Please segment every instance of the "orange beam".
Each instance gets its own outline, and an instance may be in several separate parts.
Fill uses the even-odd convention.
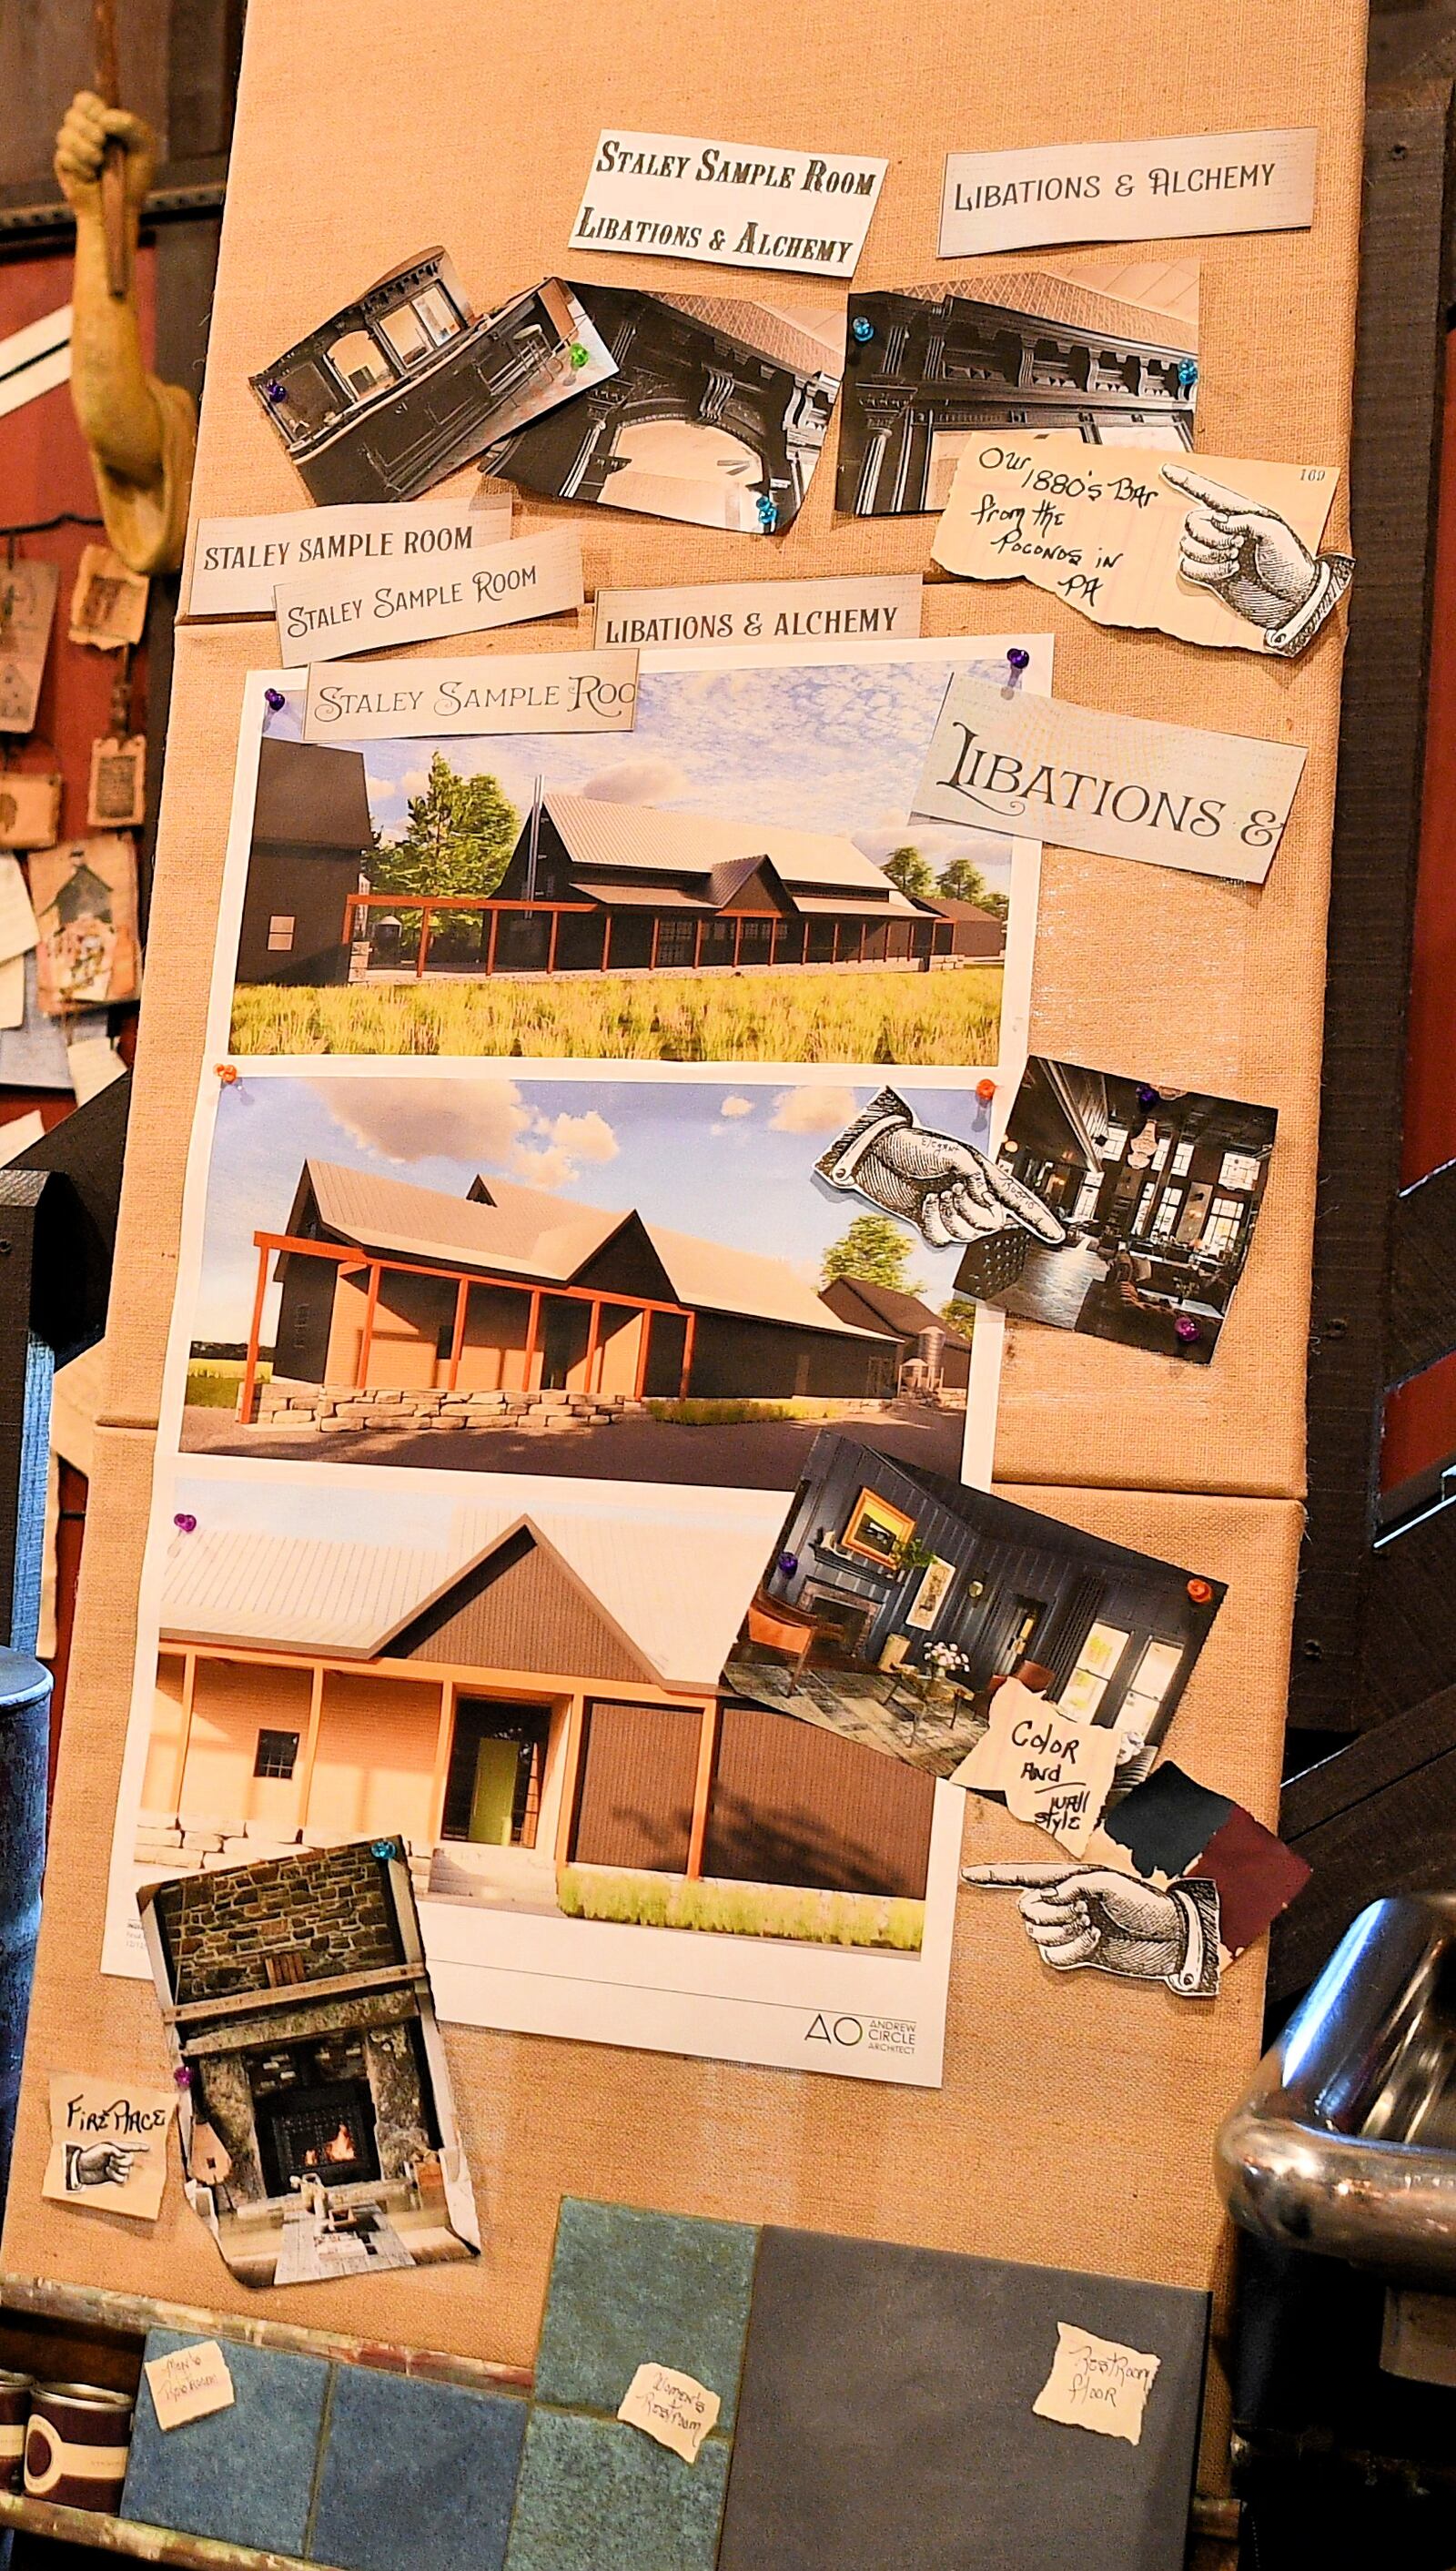
[[[601,1297],[593,1299],[590,1309],[588,1335],[584,1368],[584,1388],[589,1395],[593,1390],[593,1366],[599,1352],[602,1304]]]
[[[492,974],[495,969],[496,948],[500,916],[499,905],[492,905],[490,912],[490,919],[487,960],[487,973]]]
[[[540,1288],[532,1290],[531,1295],[525,1356],[525,1379],[524,1388],[529,1391],[535,1388],[532,1382],[532,1374],[539,1334],[542,1295]]]
[[[612,913],[604,910],[604,935],[600,970],[606,971],[609,966],[612,924]]]
[[[687,1398],[689,1390],[696,1332],[696,1314],[690,1311],[686,1316],[683,1362],[680,1384],[680,1398]]]
[[[267,1280],[267,1246],[261,1236],[255,1236],[259,1251],[257,1276],[248,1336],[246,1355],[240,1405],[240,1420],[243,1425],[252,1425],[255,1396],[262,1309]]]
[[[469,1280],[463,1277],[458,1282],[447,1381],[447,1390],[454,1391],[457,1387],[466,1321],[469,1290]]]
[[[378,1268],[381,1273],[402,1273],[499,1287],[524,1293],[538,1291],[521,1279],[485,1271],[460,1269],[447,1264],[382,1257],[338,1245],[256,1231],[253,1243],[265,1253],[273,1252],[333,1259],[345,1269]],[[563,1297],[588,1300],[595,1298],[608,1305],[686,1315],[687,1307],[673,1302],[565,1284],[553,1284],[543,1290]]]
[[[572,1837],[574,1832],[584,1734],[584,1703],[580,1695],[573,1695],[570,1702],[561,1795],[556,1837],[555,1860],[559,1866],[570,1862]]]
[[[431,1787],[430,1811],[428,1837],[437,1842],[441,1835],[456,1704],[457,1686],[455,1681],[447,1679],[442,1682],[440,1712]]]
[[[420,904],[421,920],[417,951],[416,978],[422,978],[425,973],[429,949],[431,922],[431,903],[424,899]]]
[[[649,1359],[649,1350],[653,1316],[651,1311],[645,1309],[642,1315],[638,1360],[634,1382],[633,1398],[640,1401],[644,1395]]]
[[[548,947],[547,970],[551,974],[556,968],[556,961],[560,914],[559,910],[553,906],[550,916],[550,927]]]
[[[381,1275],[382,1262],[369,1262],[369,1284],[366,1296],[365,1309],[355,1373],[355,1389],[366,1388],[369,1361]]]
[[[703,1707],[686,1872],[689,1880],[701,1879],[719,1735],[719,1706],[717,1698],[705,1700]]]
[[[184,1678],[181,1708],[181,1726],[171,1810],[180,1815],[193,1727],[198,1653],[192,1649],[184,1652]]]
[[[320,1664],[314,1664],[311,1679],[309,1709],[300,1780],[297,1794],[295,1826],[300,1830],[307,1825],[309,1804],[320,1730],[325,1671]]]
[[[659,944],[661,921],[660,917],[655,914],[652,923],[652,936],[650,960],[650,969],[656,969],[658,964]]]

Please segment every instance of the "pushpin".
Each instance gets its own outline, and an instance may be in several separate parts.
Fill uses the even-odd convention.
[[[283,692],[273,687],[267,687],[264,692],[264,703],[270,713],[277,713],[283,710],[286,701]]]
[[[1147,1083],[1139,1083],[1137,1091],[1138,1104],[1144,1108],[1150,1108],[1158,1104],[1159,1092],[1155,1087]]]
[[[1192,1577],[1187,1583],[1188,1596],[1197,1604],[1207,1604],[1213,1599],[1213,1587],[1208,1581],[1200,1577]]]
[[[1019,674],[1029,667],[1031,656],[1028,650],[1022,647],[1009,647],[1006,654],[1007,663],[1013,672]]]
[[[177,1529],[186,1534],[190,1534],[196,1530],[198,1521],[194,1514],[183,1512],[175,1515],[174,1524]]]
[[[571,366],[575,370],[579,370],[589,363],[589,351],[580,341],[571,343],[569,354]]]
[[[175,2084],[181,2092],[190,2090],[193,2084],[192,2070],[185,2062],[177,2066],[173,2073]]]
[[[1196,360],[1191,357],[1186,357],[1180,361],[1177,372],[1177,378],[1181,388],[1188,389],[1196,385],[1199,377],[1199,368]]]
[[[761,532],[770,533],[776,528],[778,516],[777,504],[766,493],[757,497],[755,505]]]
[[[855,315],[850,325],[851,335],[856,342],[863,344],[872,340],[875,335],[874,325],[866,315]]]
[[[1175,1322],[1175,1333],[1181,1341],[1188,1342],[1198,1339],[1199,1331],[1198,1324],[1190,1315],[1180,1315]]]
[[[988,1077],[978,1082],[976,1086],[976,1096],[985,1103],[993,1098],[996,1092],[996,1082]]]
[[[791,1552],[781,1552],[777,1558],[777,1567],[786,1576],[791,1576],[798,1569],[798,1557]]]
[[[265,400],[272,406],[280,405],[286,398],[286,388],[282,382],[272,379],[263,388]]]
[[[229,1063],[215,1064],[216,1075],[223,1086],[235,1085],[238,1081],[239,1075],[236,1065]]]
[[[376,1839],[371,1845],[371,1852],[376,1859],[385,1861],[396,1857],[399,1852],[397,1841],[387,1839]]]

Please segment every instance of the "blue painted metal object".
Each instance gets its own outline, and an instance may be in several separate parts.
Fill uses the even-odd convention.
[[[4,1649],[0,1654],[0,2211],[3,2207],[8,2180],[25,2034],[40,1917],[49,1735],[50,1672],[25,1653]]]

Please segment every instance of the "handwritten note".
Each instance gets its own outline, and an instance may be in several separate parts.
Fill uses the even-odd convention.
[[[938,253],[945,258],[1058,243],[1159,240],[1308,228],[1313,218],[1317,130],[1295,128],[947,156]]]
[[[568,652],[416,662],[383,662],[341,675],[323,664],[309,668],[303,730],[305,742],[322,742],[461,735],[472,737],[510,733],[587,733],[632,730],[636,719],[638,653],[626,651]]]
[[[620,2420],[637,2427],[681,2456],[689,2465],[695,2462],[703,2441],[717,2423],[722,2398],[689,2375],[653,2362],[639,2365],[617,2415]]]
[[[583,605],[584,593],[580,539],[573,530],[560,529],[527,540],[494,545],[472,563],[401,572],[329,566],[277,583],[274,594],[280,653],[285,666],[322,661],[542,618]]]
[[[1101,2337],[1079,2326],[1058,2322],[1058,2347],[1048,2380],[1032,2405],[1035,2415],[1125,2440],[1135,2446],[1140,2443],[1147,2401],[1162,2359]]]
[[[1118,1743],[1115,1731],[1069,1717],[1017,1681],[1008,1679],[993,1697],[988,1731],[952,1774],[950,1782],[980,1793],[1000,1793],[1013,1815],[1043,1828],[1076,1854],[1082,1851],[1101,1814],[1112,1786]]]
[[[146,2363],[145,2368],[160,2427],[166,2432],[235,2404],[235,2386],[221,2348],[215,2339],[178,2349]]]
[[[1335,468],[1205,456],[1161,466],[1146,450],[1111,445],[1090,449],[1077,435],[1055,434],[1029,441],[990,432],[966,445],[932,547],[933,560],[960,577],[988,580],[1027,579],[1104,625],[1159,629],[1194,644],[1263,652],[1293,622],[1316,580],[1314,559],[1339,476]],[[1268,553],[1270,578],[1281,585],[1260,594],[1261,548]]]
[[[1304,747],[1175,727],[1026,694],[1025,690],[959,675],[948,688],[913,806],[914,813],[1066,846],[1242,881],[1263,882],[1273,860],[1306,759]]]
[[[888,166],[883,158],[789,150],[671,135],[605,130],[601,134],[571,238],[571,247],[847,279],[852,276]]]
[[[199,523],[192,559],[187,611],[194,617],[273,615],[276,583],[330,566],[354,571],[375,566],[409,580],[447,565],[454,570],[510,537],[513,505],[510,493],[464,501],[341,505],[265,515],[206,518]]]
[[[51,2146],[42,2182],[42,2195],[87,2211],[124,2214],[150,2223],[158,2217],[166,2175],[167,2134],[176,2105],[176,2093],[119,2081],[62,2073],[50,2077]]]

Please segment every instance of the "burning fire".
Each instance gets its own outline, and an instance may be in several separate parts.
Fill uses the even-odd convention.
[[[336,2164],[354,2161],[356,2155],[352,2139],[342,2118],[337,2133],[323,2146],[322,2159],[328,2162]],[[304,2155],[303,2167],[318,2167],[319,2153],[311,2145]]]

